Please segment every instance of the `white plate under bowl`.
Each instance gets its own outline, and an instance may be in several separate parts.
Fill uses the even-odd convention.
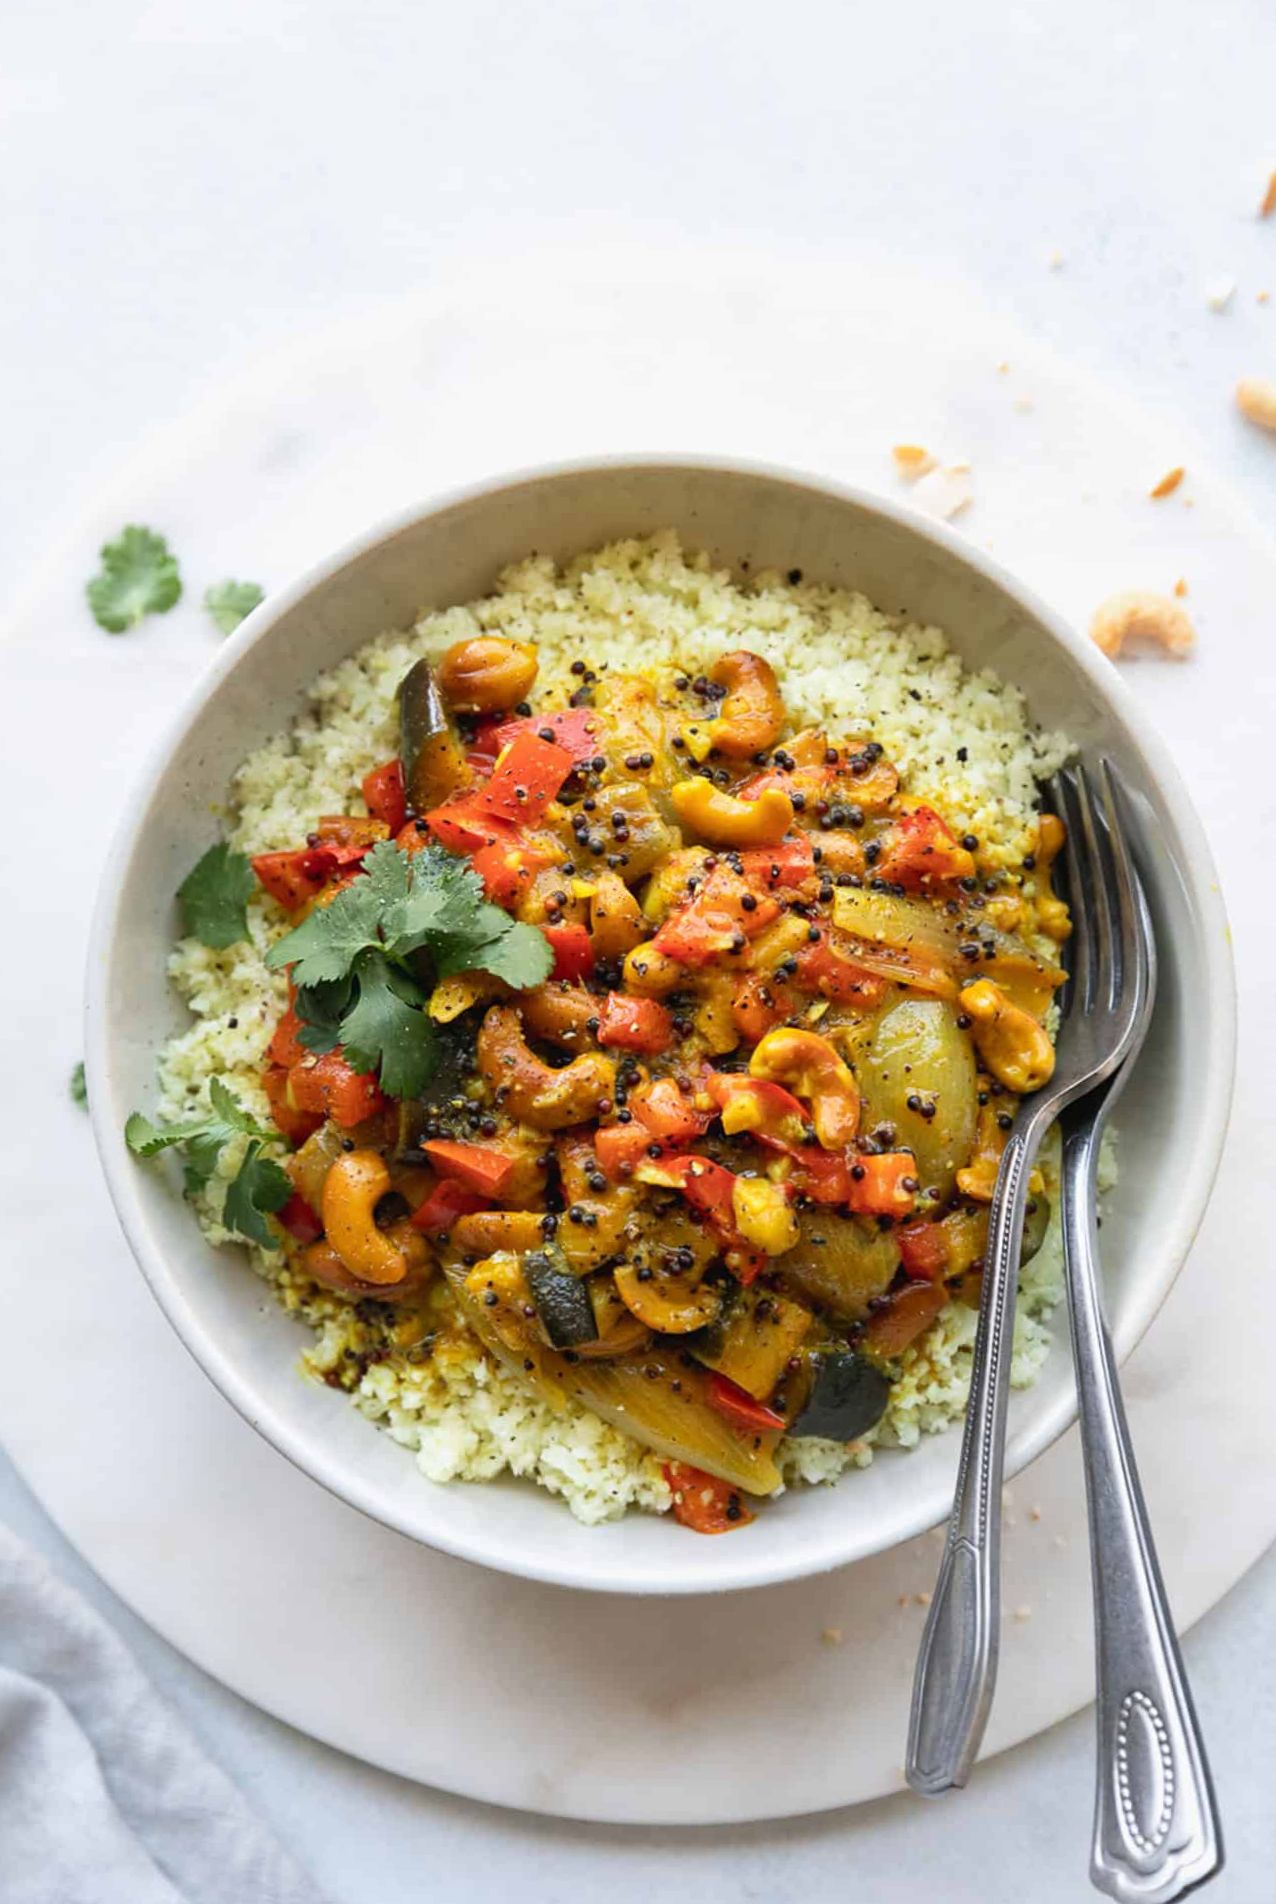
[[[137,1166],[121,1140],[126,1113],[152,1096],[156,1053],[178,1022],[164,967],[176,928],[173,894],[183,874],[213,836],[213,816],[242,757],[300,710],[314,676],[386,628],[487,591],[502,565],[533,550],[563,557],[611,538],[668,525],[727,565],[800,567],[808,577],[863,590],[880,606],[944,626],[969,666],[989,666],[1026,689],[1036,719],[1067,731],[1084,752],[1111,754],[1135,794],[1153,851],[1144,862],[1162,950],[1162,979],[1154,1027],[1122,1107],[1122,1178],[1104,1232],[1122,1272],[1111,1283],[1111,1318],[1119,1353],[1128,1353],[1171,1287],[1202,1215],[1222,1144],[1232,1080],[1235,1005],[1226,924],[1208,848],[1171,758],[1116,675],[1096,653],[984,554],[909,511],[835,483],[762,466],[684,458],[631,458],[527,472],[456,492],[366,534],[258,609],[219,655],[132,800],[105,875],[91,946],[87,1053],[94,1126],[115,1203],[134,1252],[163,1309],[194,1357],[251,1424],[300,1467],[355,1507],[416,1540],[495,1569],[582,1589],[670,1594],[753,1587],[813,1574],[891,1547],[942,1519],[952,1490],[952,1438],[932,1438],[907,1456],[886,1453],[847,1487],[789,1492],[732,1541],[691,1541],[650,1516],[585,1530],[550,1496],[526,1484],[436,1487],[337,1394],[296,1379],[296,1327],[262,1300],[262,1286],[235,1252],[210,1250],[164,1174]],[[1011,1476],[1061,1432],[1073,1417],[1073,1386],[1065,1357],[1052,1357],[1035,1388],[1012,1399],[1006,1469]],[[1194,1000],[1189,1038],[1183,999]]]

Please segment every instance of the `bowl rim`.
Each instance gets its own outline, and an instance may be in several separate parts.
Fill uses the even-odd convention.
[[[1197,1090],[1200,1140],[1178,1182],[1179,1217],[1165,1252],[1166,1273],[1131,1304],[1112,1333],[1120,1362],[1140,1340],[1172,1289],[1204,1217],[1227,1132],[1234,1083],[1237,1030],[1236,983],[1226,911],[1212,851],[1167,744],[1110,662],[1043,599],[985,551],[906,503],[817,472],[743,457],[677,452],[621,452],[531,464],[436,492],[376,520],[309,567],[252,611],[197,680],[151,751],[125,802],[105,861],[89,934],[84,1020],[90,1114],[98,1153],[121,1228],[153,1296],[187,1352],[244,1420],[296,1467],[353,1508],[415,1542],[506,1574],[576,1590],[668,1596],[750,1589],[818,1575],[896,1546],[943,1520],[948,1503],[920,1495],[915,1511],[878,1539],[848,1514],[841,1538],[821,1548],[738,1553],[713,1581],[680,1579],[674,1554],[667,1580],[610,1566],[605,1578],[590,1579],[581,1568],[450,1529],[423,1531],[416,1520],[341,1468],[315,1437],[293,1426],[249,1386],[232,1357],[199,1323],[151,1230],[141,1199],[136,1162],[127,1150],[113,1077],[112,1036],[106,1005],[124,874],[149,820],[159,782],[216,690],[285,615],[351,564],[427,518],[543,481],[646,470],[731,475],[814,492],[886,521],[950,557],[999,590],[1062,647],[1116,714],[1171,815],[1183,845],[1189,905],[1197,917],[1206,964],[1211,1027]],[[1007,1482],[1056,1441],[1077,1420],[1075,1381],[1036,1419],[1023,1424],[1006,1444]]]

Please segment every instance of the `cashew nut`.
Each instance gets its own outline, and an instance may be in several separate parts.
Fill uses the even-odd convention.
[[[860,1094],[854,1076],[830,1042],[818,1034],[796,1028],[782,1027],[766,1032],[750,1058],[749,1071],[751,1076],[784,1084],[798,1096],[809,1103],[817,1137],[824,1148],[841,1149],[855,1137],[860,1115]]]
[[[551,981],[522,993],[519,1003],[524,1029],[535,1037],[579,1053],[592,1040],[591,1023],[595,1028],[601,1001],[579,986],[566,981]]]
[[[1276,431],[1276,381],[1262,378],[1245,378],[1238,383],[1235,394],[1236,405],[1247,420],[1266,430]]]
[[[727,690],[719,715],[702,726],[710,747],[731,758],[746,759],[773,746],[784,728],[785,710],[775,673],[762,657],[748,650],[737,650],[720,657],[710,670],[710,680]]]
[[[1066,829],[1062,820],[1054,814],[1045,813],[1040,817],[1035,855],[1036,870],[1035,902],[1037,930],[1060,944],[1069,937],[1072,929],[1069,908],[1066,902],[1053,892],[1051,883],[1054,864],[1066,841]]]
[[[1114,594],[1103,602],[1093,616],[1090,627],[1090,637],[1107,657],[1115,660],[1129,640],[1142,641],[1159,647],[1174,658],[1183,658],[1194,648],[1196,636],[1191,619],[1179,603],[1169,597],[1145,589]],[[1276,400],[1276,385],[1272,393]]]
[[[484,635],[454,643],[444,654],[437,668],[440,688],[452,708],[460,712],[491,713],[512,708],[525,699],[538,673],[538,659],[534,647],[501,637]]]
[[[591,942],[596,956],[605,960],[621,958],[643,939],[645,929],[642,913],[637,901],[616,872],[604,872],[596,878],[590,901]]]
[[[329,1241],[310,1243],[301,1253],[301,1267],[316,1281],[346,1297],[374,1297],[379,1302],[403,1302],[420,1295],[434,1273],[434,1263],[424,1238],[411,1225],[407,1216],[393,1223],[385,1234],[395,1241],[401,1241],[408,1261],[408,1273],[399,1283],[369,1283],[351,1274]]]
[[[627,989],[641,996],[660,997],[676,989],[686,981],[686,969],[666,954],[656,949],[652,941],[646,941],[634,948],[625,958],[623,969],[624,984]]]
[[[712,845],[731,848],[765,847],[777,844],[792,825],[795,810],[788,794],[778,789],[766,788],[753,800],[741,800],[713,786],[707,779],[697,777],[675,783],[669,795],[681,822]]]
[[[404,1281],[409,1269],[408,1251],[374,1223],[375,1205],[393,1187],[390,1170],[378,1151],[362,1149],[340,1155],[328,1170],[323,1186],[321,1210],[326,1237],[350,1274],[364,1284],[391,1285]]]
[[[1053,1074],[1056,1053],[1046,1032],[1031,1014],[1012,1003],[995,980],[980,979],[962,989],[959,995],[959,1007],[972,1021],[972,1037],[984,1066],[1002,1085],[1020,1095],[1039,1090]]]
[[[557,1071],[537,1057],[527,1045],[520,1012],[512,1006],[496,1005],[488,1010],[477,1038],[479,1072],[515,1116],[538,1130],[560,1129],[595,1118],[601,1101],[615,1097],[615,1067],[611,1060],[597,1053],[583,1054]]]
[[[544,1238],[541,1215],[536,1212],[505,1210],[484,1210],[457,1217],[448,1240],[463,1256],[484,1258],[499,1252],[526,1253],[542,1246]]]

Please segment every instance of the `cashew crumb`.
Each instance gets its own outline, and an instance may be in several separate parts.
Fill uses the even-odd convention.
[[[1010,365],[1009,361],[1003,360],[995,367],[999,375],[1008,375],[1010,370]]]
[[[1163,475],[1149,491],[1149,496],[1153,499],[1161,499],[1169,496],[1178,488],[1185,474],[1185,466],[1176,466]]]
[[[1054,271],[1062,270],[1065,260],[1064,252],[1056,247],[1048,255],[1047,262],[1049,270]]]
[[[965,461],[932,468],[914,484],[913,500],[924,512],[942,520],[949,520],[967,508],[974,498],[970,467]]]
[[[1189,588],[1186,578],[1180,577],[1175,582],[1173,586],[1173,594],[1179,598],[1185,598],[1189,592]]]
[[[931,1605],[932,1595],[930,1591],[919,1592],[914,1595],[914,1602],[918,1607],[927,1608]]]
[[[1184,658],[1195,645],[1195,629],[1185,610],[1173,599],[1148,590],[1134,590],[1112,595],[1096,611],[1090,626],[1091,639],[1109,659],[1115,660],[1129,641],[1157,646],[1175,658]]]
[[[1029,1605],[1024,1604],[1019,1606],[1014,1609],[1014,1618],[1018,1621],[1026,1621],[1031,1618],[1032,1610]]]
[[[826,1646],[835,1647],[842,1645],[844,1640],[843,1628],[830,1626],[822,1630],[821,1639]]]
[[[1218,313],[1225,311],[1231,303],[1236,291],[1235,279],[1219,278],[1208,283],[1205,290],[1206,302],[1210,309]]]
[[[1266,430],[1276,431],[1276,380],[1260,378],[1241,379],[1236,388],[1235,399],[1238,408],[1247,420]]]
[[[1276,170],[1269,177],[1264,195],[1260,205],[1258,214],[1259,218],[1268,218],[1276,209]]]
[[[1035,408],[1034,399],[1025,395],[1019,395],[1013,401],[1012,406],[1015,411],[1021,414],[1030,414]]]
[[[1029,1510],[1029,1519],[1034,1522],[1039,1522],[1042,1517],[1042,1509],[1037,1505],[1033,1505]]]
[[[898,472],[905,480],[914,481],[936,467],[937,459],[931,452],[917,444],[905,443],[893,446],[892,454]]]
[[[1260,289],[1256,294],[1256,302],[1261,305],[1267,304],[1270,299],[1270,292],[1266,289]]]
[[[907,1593],[903,1593],[898,1596],[897,1605],[901,1608],[906,1608],[910,1603],[910,1595]]]

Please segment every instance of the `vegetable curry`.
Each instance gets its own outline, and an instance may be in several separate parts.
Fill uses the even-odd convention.
[[[705,1533],[738,1527],[780,1482],[774,1451],[783,1434],[854,1441],[882,1416],[899,1359],[951,1301],[977,1302],[989,1201],[1017,1097],[1044,1084],[1054,1063],[1047,1023],[1069,920],[1049,881],[1061,823],[1042,815],[1034,854],[1007,869],[902,788],[899,772],[871,737],[794,727],[769,663],[747,650],[723,654],[704,675],[623,675],[577,660],[568,704],[535,707],[536,651],[484,635],[414,665],[400,685],[401,752],[363,782],[366,814],[319,817],[306,843],[253,861],[256,877],[292,918],[269,961],[290,971],[293,1000],[270,1045],[265,1087],[288,1155],[289,1198],[278,1212],[295,1269],[358,1303],[392,1346],[436,1344],[464,1329],[553,1403],[572,1397],[664,1458],[678,1520]],[[1039,1245],[1048,1212],[1037,1181],[1025,1249]]]

